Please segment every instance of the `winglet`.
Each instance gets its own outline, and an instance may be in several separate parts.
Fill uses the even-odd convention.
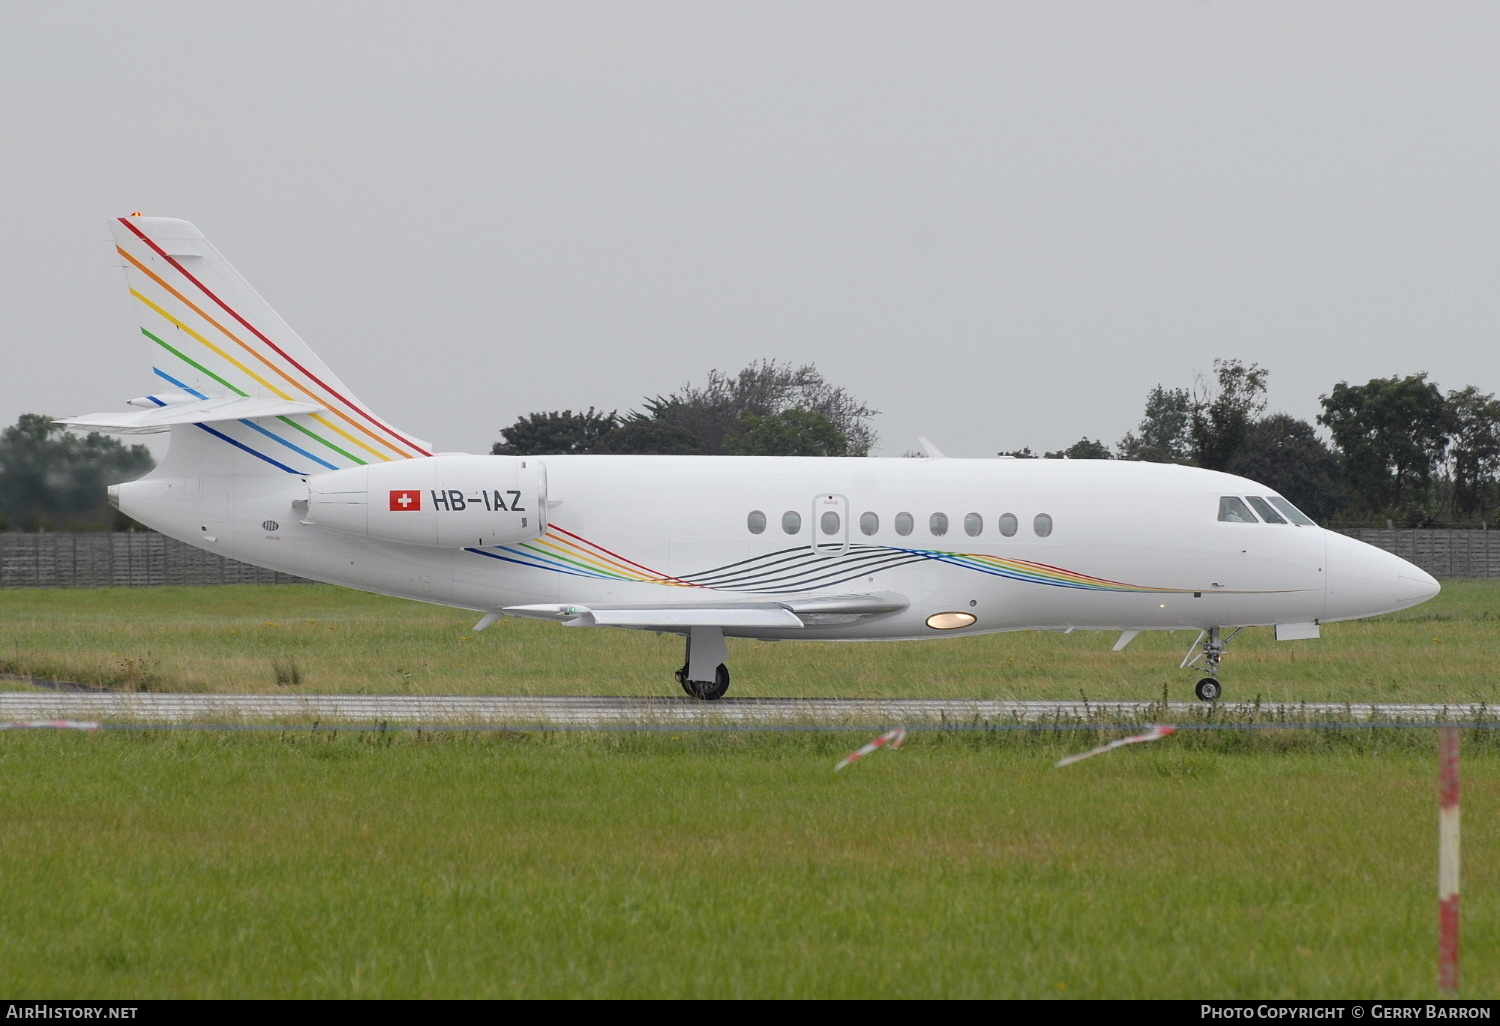
[[[924,436],[919,436],[917,440],[922,450],[927,457],[933,459],[944,459],[948,458],[937,446]]]

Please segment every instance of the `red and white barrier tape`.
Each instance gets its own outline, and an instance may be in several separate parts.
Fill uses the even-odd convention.
[[[39,720],[35,721],[22,721],[0,722],[0,731],[14,729],[45,729],[49,728],[62,729],[100,730],[100,723],[91,721],[53,720]]]
[[[840,761],[835,767],[836,772],[887,745],[894,749],[902,747],[907,732],[905,727],[898,727],[881,735]]]
[[[1055,764],[1055,768],[1066,766],[1100,754],[1106,753],[1124,746],[1157,740],[1168,736],[1175,732],[1175,725],[1153,725],[1144,733],[1116,740],[1088,751],[1063,758]]]

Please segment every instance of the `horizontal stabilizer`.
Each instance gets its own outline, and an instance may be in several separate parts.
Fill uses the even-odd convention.
[[[321,412],[324,407],[311,403],[269,398],[230,396],[183,402],[138,412],[96,413],[61,419],[56,422],[69,426],[126,435],[166,432],[173,425],[196,424],[245,420]]]

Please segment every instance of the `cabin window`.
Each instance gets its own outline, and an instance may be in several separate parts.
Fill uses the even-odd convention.
[[[1236,496],[1223,496],[1220,500],[1218,518],[1219,522],[1240,523],[1258,523],[1257,519],[1242,499]]]
[[[942,513],[933,513],[929,520],[929,528],[932,535],[937,536],[942,536],[947,533],[949,524],[947,515]]]
[[[786,511],[781,518],[782,527],[785,533],[789,535],[794,535],[800,532],[801,524],[801,519],[800,514],[794,511]]]
[[[1246,496],[1248,501],[1255,511],[1265,523],[1286,525],[1287,520],[1277,513],[1264,498],[1256,496]]]
[[[997,525],[1002,536],[1011,537],[1017,533],[1018,529],[1018,519],[1014,514],[1006,513],[998,518]]]
[[[861,532],[867,536],[874,535],[879,529],[879,516],[873,512],[866,512],[861,515],[859,523]]]
[[[1034,532],[1039,537],[1048,537],[1052,533],[1053,527],[1053,521],[1049,514],[1039,514],[1035,516],[1033,523]]]
[[[894,519],[894,526],[897,534],[901,536],[907,536],[912,533],[914,526],[914,520],[911,514],[906,512],[901,512],[896,515]]]
[[[835,535],[840,531],[841,519],[838,513],[832,510],[823,512],[820,518],[820,527],[823,534],[829,536]]]
[[[1292,523],[1298,526],[1316,526],[1314,521],[1287,500],[1279,496],[1268,496],[1268,501],[1277,509],[1287,516]]]
[[[983,527],[983,519],[981,515],[977,513],[970,513],[965,516],[964,521],[964,528],[967,535],[971,537],[977,537],[982,533]]]
[[[750,533],[757,535],[763,533],[767,525],[767,518],[763,511],[756,510],[749,513],[747,517],[747,527]]]

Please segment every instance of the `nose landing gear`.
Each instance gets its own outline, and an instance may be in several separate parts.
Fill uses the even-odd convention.
[[[1182,669],[1200,667],[1209,675],[1199,681],[1195,687],[1195,695],[1200,701],[1211,702],[1218,700],[1222,693],[1222,686],[1216,678],[1220,661],[1229,643],[1243,628],[1236,628],[1225,637],[1220,627],[1211,627],[1201,632],[1181,664]]]

